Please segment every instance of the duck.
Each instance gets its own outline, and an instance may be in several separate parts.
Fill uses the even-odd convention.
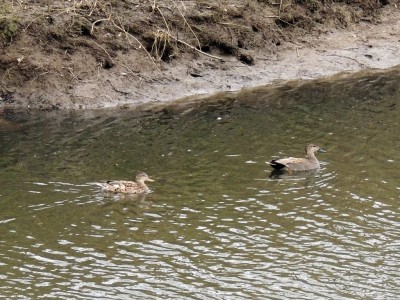
[[[305,147],[306,157],[304,158],[297,158],[291,157],[272,160],[269,162],[270,166],[276,170],[285,171],[306,171],[319,169],[320,165],[318,160],[315,155],[316,152],[320,152],[325,153],[326,151],[322,148],[315,144],[310,144]]]
[[[151,192],[145,183],[147,181],[154,182],[154,179],[150,178],[146,173],[142,172],[136,175],[135,181],[115,180],[110,180],[105,183],[102,183],[101,185],[104,191],[116,193],[137,194],[142,194]]]

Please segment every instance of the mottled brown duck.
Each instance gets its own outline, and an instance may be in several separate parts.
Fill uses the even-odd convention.
[[[103,190],[110,192],[118,193],[139,194],[146,193],[150,192],[150,190],[145,183],[146,181],[151,182],[155,181],[151,178],[145,173],[140,173],[136,176],[135,181],[113,180],[111,180],[101,184]]]

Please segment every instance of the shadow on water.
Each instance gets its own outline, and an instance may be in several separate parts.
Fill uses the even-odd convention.
[[[269,176],[269,178],[273,179],[290,180],[301,180],[307,182],[305,183],[309,183],[305,185],[311,185],[309,184],[315,183],[315,178],[317,178],[319,174],[319,170],[300,171],[294,172],[287,172],[280,170],[272,170]]]
[[[0,206],[0,294],[7,298],[75,298],[130,299],[134,298],[235,299],[305,299],[396,299],[400,297],[398,289],[399,227],[400,160],[398,131],[400,119],[400,72],[397,68],[383,72],[371,72],[312,81],[284,83],[232,93],[221,93],[210,99],[187,99],[188,104],[126,110],[16,114],[4,114],[0,123],[0,169],[1,177]],[[284,174],[275,173],[266,162],[278,157],[292,156],[302,152],[308,142],[316,142],[329,151],[319,157],[322,167],[319,171]],[[112,179],[132,180],[140,170],[157,179],[149,185],[153,192],[142,198],[103,192],[91,183]]]

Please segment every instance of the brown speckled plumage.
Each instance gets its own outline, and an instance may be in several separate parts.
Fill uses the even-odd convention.
[[[101,185],[105,191],[117,193],[123,193],[136,194],[147,193],[151,190],[146,186],[145,181],[153,182],[154,180],[151,178],[145,173],[139,173],[136,177],[136,181],[112,180],[108,181],[105,183],[101,184]]]

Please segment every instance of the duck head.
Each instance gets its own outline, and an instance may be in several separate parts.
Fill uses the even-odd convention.
[[[154,179],[150,178],[146,173],[142,172],[138,174],[137,174],[136,178],[136,182],[139,182],[144,183],[145,181],[154,182]]]
[[[325,153],[326,151],[322,148],[315,144],[310,144],[306,146],[305,151],[307,155],[316,153],[317,152]]]

